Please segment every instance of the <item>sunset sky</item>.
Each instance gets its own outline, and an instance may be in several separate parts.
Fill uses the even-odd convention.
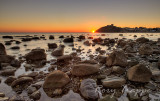
[[[141,26],[148,27],[160,27],[160,0],[0,0],[0,32],[90,32],[90,31],[98,29],[98,28],[112,23],[120,27],[137,27]]]

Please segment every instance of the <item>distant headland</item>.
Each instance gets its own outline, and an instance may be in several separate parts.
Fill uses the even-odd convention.
[[[139,27],[132,28],[126,27],[123,28],[119,27],[113,25],[115,24],[110,24],[112,25],[109,25],[102,27],[95,31],[96,32],[105,33],[103,32],[108,33],[121,32],[125,32],[123,33],[128,32],[148,32],[155,33],[153,32],[157,33],[160,32],[160,28],[153,28]]]

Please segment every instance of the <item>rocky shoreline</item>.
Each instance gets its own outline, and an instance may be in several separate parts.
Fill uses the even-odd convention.
[[[156,101],[160,100],[160,40],[158,37],[156,42],[144,37],[140,37],[135,40],[123,38],[122,39],[114,38],[102,38],[106,34],[102,34],[99,38],[87,37],[83,35],[77,37],[73,36],[64,37],[66,36],[59,36],[59,39],[61,39],[60,44],[54,42],[55,38],[54,35],[51,35],[46,39],[45,35],[37,36],[24,36],[21,41],[13,39],[16,37],[21,37],[23,36],[3,36],[2,38],[6,39],[10,39],[10,41],[5,41],[4,43],[0,43],[0,82],[10,86],[14,93],[13,96],[9,96],[3,92],[0,92],[0,101],[32,101],[41,100],[45,93],[48,98],[60,98],[65,97],[59,101],[63,101],[127,101],[149,101],[155,99]],[[15,57],[7,54],[6,46],[10,45],[13,43],[18,44],[9,48],[12,50],[17,50],[22,49],[18,45],[26,41],[25,45],[27,46],[27,42],[31,42],[32,40],[53,40],[53,42],[48,44],[48,50],[37,48],[33,49],[23,56]],[[75,48],[75,41],[80,42],[87,47],[92,46],[92,50],[88,49],[83,49],[79,46],[80,47]],[[19,68],[24,68],[26,73],[28,70],[28,73],[15,76]],[[83,50],[87,50],[88,54],[94,51],[98,54],[86,55],[87,59],[83,59],[82,55],[84,54]],[[64,55],[66,46],[72,47],[72,51],[70,54]],[[105,50],[100,47],[95,48],[96,45],[107,47]],[[47,58],[49,55],[56,58],[49,60]],[[50,50],[50,54],[45,53]],[[158,96],[159,98],[154,98],[154,96]],[[45,70],[41,70],[41,68],[45,68]],[[24,91],[27,95],[23,95]],[[123,37],[123,34],[118,35]],[[135,34],[133,37],[137,37]],[[110,53],[107,52],[109,49]],[[86,40],[90,39],[91,41]]]

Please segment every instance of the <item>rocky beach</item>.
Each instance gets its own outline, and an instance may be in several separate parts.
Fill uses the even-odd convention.
[[[160,33],[22,33],[0,33],[0,101],[160,101]]]

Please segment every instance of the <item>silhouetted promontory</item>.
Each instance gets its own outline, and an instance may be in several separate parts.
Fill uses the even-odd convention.
[[[156,27],[158,28],[153,28],[139,27],[132,28],[126,27],[123,28],[119,27],[113,25],[115,24],[110,24],[112,25],[109,25],[102,27],[97,30],[96,31],[96,32],[105,33],[110,33],[123,32],[160,32],[160,28]]]

